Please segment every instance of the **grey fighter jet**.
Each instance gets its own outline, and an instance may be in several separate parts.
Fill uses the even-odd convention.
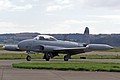
[[[60,54],[67,54],[64,57],[64,61],[69,61],[67,60],[71,59],[71,56],[77,54],[83,53],[95,50],[105,50],[112,49],[113,47],[109,45],[105,44],[96,44],[82,43],[67,41],[58,40],[52,36],[46,35],[39,35],[33,39],[30,39],[24,40],[18,43],[18,45],[14,46],[4,46],[5,51],[6,50],[15,51],[26,51],[27,54],[28,52],[26,59],[28,61],[32,60],[31,59],[30,55],[28,54],[33,53],[42,53],[44,54],[43,59],[46,59],[44,60],[49,61],[50,59],[51,58],[52,58],[59,55]],[[86,28],[84,34],[84,35],[89,37],[89,28]]]

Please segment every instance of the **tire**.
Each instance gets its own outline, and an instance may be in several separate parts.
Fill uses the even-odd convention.
[[[46,61],[49,61],[50,59],[51,58],[46,58]]]
[[[64,56],[64,61],[68,61],[69,60],[68,56]]]
[[[27,61],[31,61],[31,56],[28,55],[26,58]]]
[[[47,53],[44,55],[44,59],[47,61],[49,61],[51,56],[49,55],[51,54]]]

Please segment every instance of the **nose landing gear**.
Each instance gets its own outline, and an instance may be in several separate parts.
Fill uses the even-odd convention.
[[[27,61],[31,61],[31,56],[27,55],[26,59]]]

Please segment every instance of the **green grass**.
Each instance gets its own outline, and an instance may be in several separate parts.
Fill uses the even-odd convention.
[[[86,59],[120,59],[120,55],[87,55],[81,54],[83,55],[74,55],[73,54],[72,59],[80,59],[80,57],[86,57]]]
[[[2,43],[1,45],[0,43],[0,50],[4,50],[3,47]]]
[[[7,54],[3,53],[5,54],[0,54],[0,59],[25,59],[27,55],[25,54]],[[33,58],[31,59],[42,59],[43,55],[44,54],[31,54],[29,55]]]
[[[13,64],[11,65],[15,68],[33,69],[40,69],[55,70],[67,70],[82,71],[101,71],[116,72],[120,72],[120,63],[103,63],[89,62],[70,62],[72,63],[68,62],[61,62],[57,63],[53,62],[48,63],[50,62],[34,63],[25,62],[21,63]]]
[[[115,49],[107,50],[107,52],[120,52],[120,48],[113,48]]]
[[[74,55],[73,54],[72,59],[80,59],[80,57],[86,57],[86,59],[120,59],[120,55],[87,55],[81,54],[79,55]],[[5,54],[0,54],[0,59],[25,59],[26,58],[26,54],[25,53],[21,54],[17,53],[19,54],[13,54],[15,53],[11,54],[13,53],[9,54],[11,53],[3,53]],[[33,58],[31,59],[42,59],[43,58],[43,54],[31,54],[29,55]],[[108,50],[108,52],[120,52],[120,48],[114,48],[116,49]],[[64,57],[64,55],[62,54],[59,56],[57,56],[53,59],[63,59]],[[0,50],[4,50],[2,48],[2,45],[0,45]]]
[[[108,50],[96,50],[94,51],[106,52],[120,52],[120,47],[116,48]]]
[[[81,54],[83,55],[74,55],[73,54],[72,59],[80,59],[80,57],[86,57],[86,59],[120,59],[120,55],[87,55]],[[3,59],[25,59],[26,58],[26,54],[7,54],[3,53],[5,54],[0,54],[0,60]],[[34,59],[42,59],[43,58],[43,54],[30,54],[31,58]],[[62,54],[59,56],[57,56],[52,59],[63,59],[64,57],[64,55]]]

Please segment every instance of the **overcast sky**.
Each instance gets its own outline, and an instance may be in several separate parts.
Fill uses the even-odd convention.
[[[90,33],[93,34],[105,33],[109,34],[114,33],[120,33],[120,0],[0,0],[0,34],[5,33],[10,33],[29,32],[49,33],[83,33],[84,29],[86,26],[90,28]]]

